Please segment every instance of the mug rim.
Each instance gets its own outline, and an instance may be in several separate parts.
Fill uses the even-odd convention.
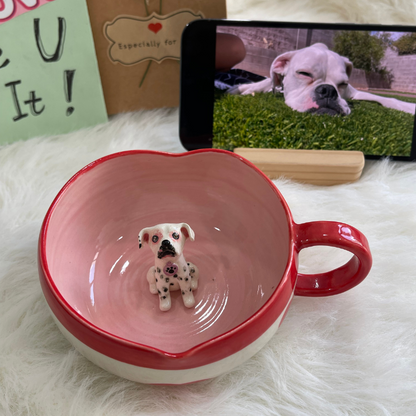
[[[193,357],[204,349],[212,350],[215,346],[219,346],[240,332],[251,333],[250,327],[257,327],[256,336],[250,341],[231,352],[220,354],[214,359],[206,361],[211,362],[228,356],[250,344],[270,326],[290,303],[295,289],[297,270],[297,253],[295,249],[293,217],[286,201],[278,189],[268,177],[250,161],[232,152],[220,149],[200,149],[181,153],[173,153],[150,150],[131,150],[113,153],[100,158],[88,164],[73,175],[60,190],[49,207],[42,224],[39,236],[38,249],[38,265],[42,288],[48,304],[56,319],[65,327],[62,318],[73,330],[74,326],[79,326],[79,333],[88,338],[90,330],[94,335],[91,343],[97,345],[100,339],[109,341],[114,345],[122,345],[132,351],[141,352],[147,352],[177,362],[172,365],[172,369],[183,368],[194,368],[190,366],[181,366],[178,361]],[[182,352],[172,353],[115,335],[94,324],[78,313],[66,300],[57,287],[49,269],[46,253],[46,244],[49,223],[56,207],[65,193],[79,178],[98,166],[113,159],[135,155],[154,155],[177,158],[185,156],[191,156],[206,153],[224,154],[239,160],[259,174],[261,178],[267,182],[280,201],[284,209],[288,226],[289,247],[287,264],[281,278],[268,300],[262,306],[243,322],[227,331],[211,339],[196,345]],[[116,355],[112,355],[113,358],[126,362],[131,362],[127,359],[121,359]],[[290,277],[292,281],[290,292],[286,290],[288,286]],[[154,365],[144,363],[143,367],[154,368]],[[271,316],[270,310],[274,305],[275,314]],[[165,369],[166,365],[161,364],[158,368]],[[54,308],[61,308],[58,314]],[[66,328],[70,332],[78,338],[72,331]],[[91,344],[85,343],[96,350]],[[260,321],[267,321],[260,325]],[[286,300],[282,298],[285,293]],[[291,273],[292,268],[296,273]]]

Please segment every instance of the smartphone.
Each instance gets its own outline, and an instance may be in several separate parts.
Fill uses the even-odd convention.
[[[359,150],[369,159],[385,157],[408,161],[416,160],[415,118],[416,96],[416,27],[398,26],[217,20],[200,20],[189,23],[183,32],[181,48],[180,140],[187,150],[212,147],[232,150],[237,147],[341,150]]]

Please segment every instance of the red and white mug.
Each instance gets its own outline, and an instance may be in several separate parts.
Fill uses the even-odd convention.
[[[260,350],[276,332],[289,308],[293,296],[326,296],[339,294],[359,284],[370,271],[372,259],[368,243],[364,235],[352,226],[343,223],[320,221],[301,224],[295,223],[286,201],[276,187],[263,173],[247,160],[230,152],[210,149],[177,154],[148,151],[128,151],[107,156],[88,165],[71,178],[58,194],[45,217],[39,240],[39,272],[42,289],[57,325],[72,344],[91,361],[114,374],[139,382],[157,384],[182,384],[210,378],[235,368]],[[196,240],[186,245],[186,258],[198,264],[200,275],[198,288],[195,292],[196,306],[192,309],[184,308],[180,298],[172,297],[172,309],[162,313],[147,287],[146,272],[152,264],[151,251],[137,250],[137,234],[144,226],[168,222],[188,222],[195,232]],[[345,265],[326,273],[307,275],[298,272],[298,255],[302,249],[318,245],[332,246],[350,251],[354,255]]]

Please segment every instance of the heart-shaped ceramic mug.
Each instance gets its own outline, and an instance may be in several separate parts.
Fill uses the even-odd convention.
[[[322,221],[300,224],[295,223],[285,200],[274,184],[250,162],[230,152],[210,149],[177,154],[148,151],[130,151],[110,155],[91,163],[72,177],[59,193],[46,214],[39,238],[39,273],[43,292],[57,325],[69,341],[87,358],[108,371],[131,380],[155,384],[182,384],[210,378],[235,368],[260,350],[276,332],[289,308],[293,296],[324,296],[340,294],[360,283],[370,271],[372,260],[367,240],[361,232],[346,224]],[[148,225],[166,223],[189,223],[195,232],[195,241],[186,245],[186,259],[199,265],[199,280],[194,307],[185,309],[179,292],[172,292],[170,312],[163,312],[149,290],[146,273],[155,261],[150,250],[139,250],[137,240],[139,231]],[[302,249],[317,245],[326,245],[349,250],[354,256],[343,266],[327,273],[308,275],[298,273],[298,254]]]

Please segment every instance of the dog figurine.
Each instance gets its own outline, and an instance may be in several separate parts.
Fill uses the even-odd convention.
[[[198,286],[199,270],[194,264],[186,261],[183,252],[184,243],[188,239],[194,241],[195,237],[195,233],[189,225],[185,223],[180,223],[176,224],[166,223],[144,228],[140,232],[138,236],[139,242],[139,250],[144,244],[148,244],[155,256],[155,265],[150,268],[147,274],[150,292],[159,295],[159,306],[161,311],[168,311],[171,307],[171,300],[170,291],[181,290],[183,302],[186,308],[192,308],[195,304],[195,300],[193,292]]]

